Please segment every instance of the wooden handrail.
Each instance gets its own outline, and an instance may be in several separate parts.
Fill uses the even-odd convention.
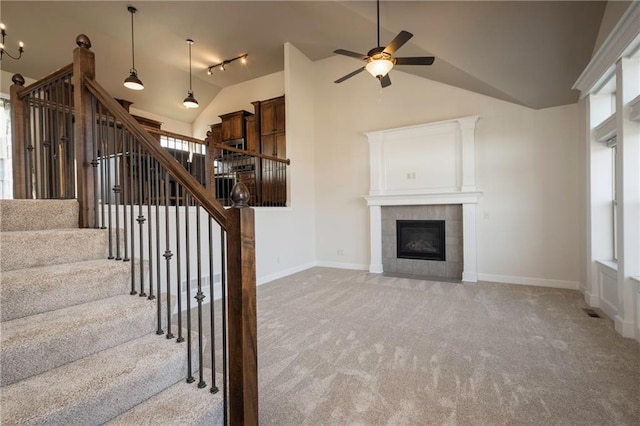
[[[244,150],[237,148],[232,147],[228,145],[221,143],[214,143],[210,145],[213,146],[212,147],[237,153],[243,154],[249,156],[260,158],[290,165],[291,162],[290,159],[284,159],[251,151]]]
[[[195,143],[203,145],[206,144],[206,141],[198,139],[184,135],[155,128],[148,126],[142,125],[142,127],[150,133],[171,138],[177,139],[188,142]]]
[[[26,87],[21,91],[19,95],[21,99],[22,99],[31,93],[47,85],[52,81],[57,79],[67,74],[73,74],[73,63],[72,63],[57,70],[34,83]]]
[[[216,200],[211,198],[208,191],[170,154],[159,143],[149,132],[145,129],[113,98],[92,78],[84,75],[84,82],[89,91],[97,98],[124,127],[127,131],[133,135],[147,152],[152,155],[159,164],[178,182],[188,191],[198,204],[206,210],[223,229],[227,230],[226,209]]]

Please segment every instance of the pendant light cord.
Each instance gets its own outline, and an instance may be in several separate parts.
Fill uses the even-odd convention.
[[[188,41],[189,47],[189,67],[190,75],[189,73],[190,81],[190,87],[189,91],[192,92],[192,69],[191,62],[192,64],[191,55],[191,50],[193,42],[194,41],[190,41],[189,43]]]
[[[134,71],[136,70],[135,65],[134,41],[134,27],[133,16],[136,11],[136,9],[130,6],[129,10],[131,14],[131,28],[132,58],[132,68]]]

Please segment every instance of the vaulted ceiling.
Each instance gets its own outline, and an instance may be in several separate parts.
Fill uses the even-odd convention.
[[[201,105],[206,105],[225,87],[282,70],[284,62],[284,42],[290,42],[314,61],[329,57],[339,48],[365,53],[376,45],[376,6],[374,1],[195,1],[169,1],[103,2],[98,1],[46,2],[2,0],[0,18],[8,30],[7,46],[10,51],[18,39],[24,41],[26,52],[20,61],[2,60],[2,69],[37,79],[71,62],[75,37],[81,33],[89,35],[95,52],[98,81],[115,96],[133,101],[136,108],[187,122],[193,121],[200,111],[186,109],[180,104],[188,89],[189,75],[187,38],[193,38],[193,69],[194,91]],[[380,5],[381,43],[385,46],[401,29],[413,33],[414,37],[398,52],[399,56],[435,55],[436,61],[432,67],[402,66],[399,70],[533,108],[543,108],[577,102],[577,94],[571,87],[592,55],[606,3],[595,1],[382,1]],[[145,85],[144,92],[132,92],[121,85],[131,66],[131,33],[128,3],[140,11],[134,16],[136,67]],[[249,53],[247,66],[235,61],[226,71],[207,75],[207,66],[244,53]],[[363,64],[354,59],[343,57],[357,68]]]

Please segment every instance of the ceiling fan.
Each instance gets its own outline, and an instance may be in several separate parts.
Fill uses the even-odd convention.
[[[378,46],[370,50],[366,55],[342,49],[335,50],[334,53],[360,59],[366,62],[366,65],[336,80],[335,83],[340,83],[358,74],[366,69],[372,75],[380,80],[382,89],[392,84],[388,74],[394,65],[431,65],[434,61],[434,57],[393,57],[392,55],[409,40],[413,37],[412,33],[406,31],[402,31],[385,47],[380,46],[380,33],[379,0],[377,0],[377,42]]]

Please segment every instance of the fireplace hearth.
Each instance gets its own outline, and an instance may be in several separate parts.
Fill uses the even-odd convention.
[[[418,259],[442,261],[446,261],[445,240],[445,220],[396,220],[397,240],[397,258],[412,259]]]

